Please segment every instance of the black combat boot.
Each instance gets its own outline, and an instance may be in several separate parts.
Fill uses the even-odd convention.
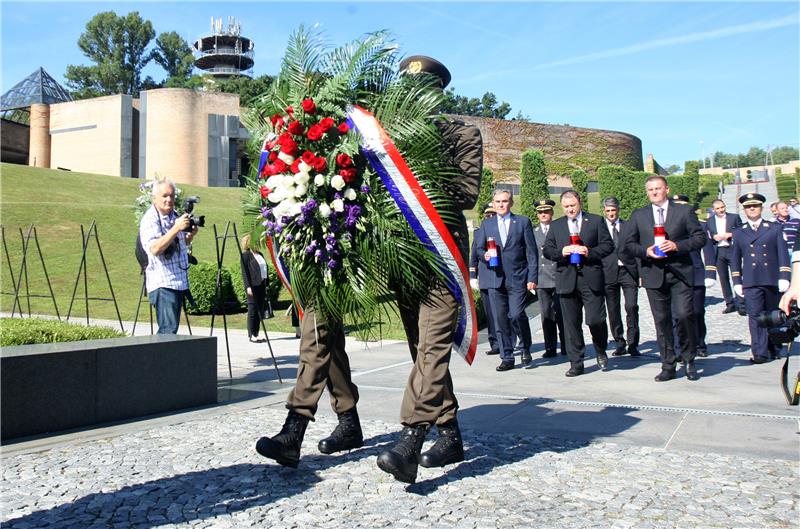
[[[416,479],[418,464],[418,459],[428,428],[426,424],[416,426],[405,426],[402,431],[398,440],[394,447],[379,454],[377,464],[380,469],[393,475],[395,479],[407,483],[413,484]]]
[[[309,419],[292,411],[290,411],[280,432],[272,438],[268,437],[263,437],[258,440],[256,445],[256,449],[259,454],[263,456],[274,460],[280,464],[288,467],[297,468],[299,462],[301,446]]]
[[[457,421],[453,420],[437,426],[439,437],[431,448],[427,451],[421,454],[419,458],[419,464],[425,468],[440,467],[450,464],[460,462],[464,460],[463,442]]]
[[[318,445],[319,451],[325,454],[332,454],[336,452],[363,447],[363,435],[356,408],[355,407],[350,410],[338,414],[338,419],[339,423],[329,437],[321,440]]]

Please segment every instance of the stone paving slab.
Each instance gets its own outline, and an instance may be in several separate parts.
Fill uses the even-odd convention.
[[[3,499],[2,525],[10,529],[130,527],[135,528],[241,527],[302,528],[320,527],[591,528],[796,528],[800,479],[796,466],[763,459],[706,454],[564,440],[538,435],[464,430],[467,461],[441,469],[420,469],[417,483],[408,487],[380,471],[374,463],[378,452],[395,438],[395,426],[378,420],[363,421],[367,447],[337,456],[321,455],[314,445],[336,425],[332,417],[323,416],[309,426],[300,467],[293,471],[258,456],[252,448],[257,438],[283,422],[284,409],[262,407],[58,447],[39,453],[22,453],[4,457],[0,495]]]

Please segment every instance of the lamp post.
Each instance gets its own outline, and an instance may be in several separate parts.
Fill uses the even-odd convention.
[[[704,141],[702,140],[699,141],[701,148],[701,156],[703,167],[704,170],[706,167],[705,157],[704,152]]]

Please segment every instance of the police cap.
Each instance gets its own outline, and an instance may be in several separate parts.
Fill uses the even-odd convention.
[[[688,196],[680,194],[676,194],[671,197],[673,201],[674,202],[680,204],[688,204],[689,200]]]
[[[755,193],[748,193],[743,195],[738,199],[739,203],[745,206],[753,205],[762,206],[766,199],[763,194]]]
[[[484,210],[483,211],[484,214],[496,214],[496,211],[491,204],[487,204]]]
[[[542,199],[534,202],[534,205],[537,212],[544,212],[549,211],[554,209],[555,203],[552,199]]]
[[[431,74],[439,78],[442,90],[451,82],[451,75],[449,71],[442,63],[431,57],[420,55],[414,55],[405,58],[400,62],[399,67],[400,72],[404,74],[411,74],[426,73]]]

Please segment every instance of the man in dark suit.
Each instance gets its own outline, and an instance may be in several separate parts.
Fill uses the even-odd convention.
[[[565,216],[553,222],[547,236],[542,252],[545,257],[557,263],[556,282],[556,291],[559,295],[564,323],[566,346],[571,365],[565,376],[572,377],[584,374],[585,343],[582,330],[583,312],[585,308],[586,320],[590,330],[598,364],[603,371],[608,370],[608,359],[605,352],[608,334],[604,301],[604,284],[602,266],[602,259],[614,251],[613,241],[601,217],[582,211],[580,196],[573,190],[562,192],[560,200]]]
[[[731,287],[730,274],[730,262],[733,231],[741,226],[741,220],[739,215],[727,213],[725,202],[718,198],[711,204],[715,215],[707,220],[707,232],[714,246],[715,252],[715,259],[713,263],[716,268],[726,306],[722,313],[731,313],[743,306],[743,300],[734,297]]]
[[[470,275],[470,284],[473,289],[480,290],[480,299],[486,316],[487,324],[487,333],[490,349],[486,351],[486,355],[500,355],[500,350],[496,336],[495,319],[494,314],[489,296],[488,288],[484,288],[482,284],[488,284],[490,271],[488,264],[483,258],[483,253],[477,252],[475,242],[477,238],[477,231],[482,228],[478,227],[473,235],[473,242],[470,257],[469,271]],[[484,220],[492,219],[496,213],[491,203],[488,203],[483,212],[483,216]]]
[[[561,343],[561,353],[566,356],[566,350],[563,321],[559,297],[556,291],[556,273],[557,263],[544,257],[542,251],[553,217],[555,202],[549,199],[542,199],[535,202],[539,225],[533,230],[538,250],[538,258],[539,268],[537,293],[540,307],[540,317],[544,337],[545,351],[542,358],[551,358],[557,356],[557,344]]]
[[[501,372],[513,369],[514,325],[519,333],[523,348],[522,359],[523,366],[530,362],[531,336],[530,327],[525,310],[526,292],[537,288],[538,276],[538,252],[531,222],[527,217],[512,214],[510,210],[513,205],[513,199],[509,190],[495,190],[493,197],[493,206],[496,212],[496,217],[482,222],[480,231],[476,232],[475,245],[478,254],[483,254],[485,260],[489,265],[490,272],[485,285],[481,280],[481,288],[487,288],[495,318],[496,337],[500,348],[501,363],[496,369]],[[487,249],[487,242],[490,238],[495,241],[498,260],[497,266],[492,266],[491,256]]]
[[[700,250],[691,251],[691,256],[693,264],[693,286],[692,290],[695,331],[696,357],[708,357],[706,340],[707,328],[705,322],[705,303],[706,289],[714,286],[716,274],[716,268],[713,264],[715,257],[713,240],[708,236],[702,250],[702,256]],[[673,318],[673,337],[676,355],[680,361],[682,353],[677,335],[678,322]],[[685,195],[673,195],[672,200],[677,204],[688,204],[690,199]],[[707,233],[707,223],[699,220],[702,230]]]
[[[751,341],[752,363],[761,364],[778,357],[779,348],[768,339],[768,331],[757,324],[756,317],[762,312],[778,308],[780,293],[789,289],[791,274],[789,252],[780,224],[763,220],[761,216],[765,197],[757,193],[749,193],[740,197],[739,201],[743,206],[747,220],[743,227],[734,233],[731,262],[734,290],[744,298],[747,312]]]
[[[696,346],[694,314],[692,307],[693,263],[690,253],[703,247],[707,236],[702,229],[691,207],[668,200],[669,188],[665,178],[661,176],[651,176],[645,181],[646,191],[651,204],[633,212],[623,232],[622,256],[639,259],[642,286],[646,288],[656,329],[661,359],[661,371],[654,379],[659,382],[674,379],[676,375],[677,359],[674,347],[673,330],[673,316],[677,323],[677,330],[688,380],[697,380],[699,376],[694,365]],[[654,230],[656,226],[663,229],[657,242]]]
[[[611,236],[614,244],[614,251],[603,259],[603,269],[605,284],[605,299],[608,312],[608,321],[612,336],[616,343],[616,347],[613,356],[621,356],[627,354],[634,356],[641,356],[638,350],[639,338],[638,295],[639,275],[636,261],[626,258],[624,262],[619,250],[621,239],[620,235],[626,222],[619,218],[619,202],[615,196],[605,198],[603,202],[605,225]],[[621,297],[621,291],[624,296],[627,332],[627,342],[625,338],[620,305]]]

